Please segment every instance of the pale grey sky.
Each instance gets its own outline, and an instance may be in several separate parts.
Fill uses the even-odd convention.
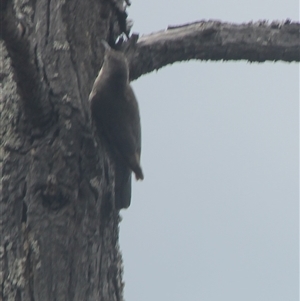
[[[176,64],[140,78],[132,84],[140,105],[143,137],[142,150],[142,164],[146,180],[137,183],[133,180],[133,195],[131,208],[122,211],[123,220],[121,224],[120,241],[125,267],[125,300],[130,301],[194,300],[217,301],[299,301],[299,64],[275,63],[251,64],[244,62],[193,62]],[[299,21],[299,4],[297,0],[269,0],[237,1],[229,0],[141,1],[133,0],[128,17],[134,20],[133,31],[144,34],[164,29],[169,25],[180,24],[202,19],[216,19],[232,22],[246,22],[259,19],[276,20],[290,19]]]

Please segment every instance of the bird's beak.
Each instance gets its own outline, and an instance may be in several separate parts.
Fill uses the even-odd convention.
[[[105,49],[105,51],[107,51],[111,50],[111,48],[108,43],[104,40],[102,38],[101,42]]]

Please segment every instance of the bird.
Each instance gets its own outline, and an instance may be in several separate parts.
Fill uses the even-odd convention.
[[[127,59],[123,52],[112,49],[105,40],[101,40],[105,49],[104,62],[94,83],[89,98],[90,107],[92,118],[96,126],[98,134],[102,133],[107,141],[115,162],[115,205],[117,209],[129,208],[131,201],[131,174],[133,171],[137,180],[144,180],[144,175],[140,164],[141,150],[141,126],[139,108],[135,95],[129,81],[129,67]]]

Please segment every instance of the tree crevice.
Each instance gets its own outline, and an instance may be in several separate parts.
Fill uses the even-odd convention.
[[[22,101],[25,113],[34,126],[44,126],[50,120],[51,111],[47,99],[43,99],[43,103],[41,101],[43,89],[42,88],[43,84],[39,79],[38,71],[35,65],[32,61],[32,57],[31,48],[29,40],[29,27],[24,18],[21,20],[16,17],[12,2],[9,2],[4,10],[1,10],[0,23],[1,21],[1,38],[5,41],[9,57],[10,57],[13,63],[12,64],[17,85],[17,89]]]
[[[46,24],[45,41],[45,46],[49,45],[48,44],[48,41],[50,29],[50,6],[51,0],[47,0],[46,17]]]

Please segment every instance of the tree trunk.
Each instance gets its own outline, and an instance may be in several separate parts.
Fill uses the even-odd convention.
[[[113,34],[119,34],[117,25],[118,3],[97,0],[83,1],[54,0],[22,1],[1,1],[1,25],[4,29],[1,45],[2,62],[1,75],[1,163],[2,175],[0,217],[1,234],[0,249],[0,300],[52,300],[122,300],[122,261],[118,245],[118,232],[119,214],[114,208],[114,171],[112,163],[101,140],[96,141],[91,125],[88,97],[95,78],[102,64],[103,54],[100,39],[114,39]]]

